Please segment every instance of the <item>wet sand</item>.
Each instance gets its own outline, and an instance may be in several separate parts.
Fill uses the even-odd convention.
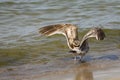
[[[105,52],[101,53],[101,55],[101,56],[91,57],[87,55],[87,56],[83,59],[87,61],[83,63],[75,62],[71,59],[73,58],[68,59],[64,58],[66,59],[61,58],[58,60],[51,62],[50,62],[46,64],[26,64],[22,65],[14,66],[1,67],[0,70],[0,80],[120,80],[120,54],[120,50],[118,49],[114,51],[113,50],[109,52]],[[104,53],[104,55],[102,55],[102,54]]]

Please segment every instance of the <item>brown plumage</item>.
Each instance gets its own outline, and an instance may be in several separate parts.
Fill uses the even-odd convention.
[[[72,51],[69,51],[75,53],[81,56],[82,57],[88,52],[89,48],[88,42],[88,38],[93,37],[94,37],[98,40],[103,40],[105,36],[105,34],[101,28],[93,28],[85,34],[81,42],[80,41],[78,37],[78,30],[76,26],[72,24],[54,24],[56,25],[51,25],[43,27],[39,29],[39,33],[41,33],[43,35],[47,36],[51,36],[55,34],[61,34],[65,36],[66,37],[68,46]]]
[[[80,43],[78,38],[78,34],[77,27],[75,25],[69,24],[57,24],[55,25],[51,25],[40,28],[39,33],[43,34],[41,35],[50,36],[56,34],[62,34],[66,37],[68,45],[70,49],[74,49],[74,46],[79,46]]]
[[[48,36],[52,33],[58,30],[59,29],[63,28],[63,25],[62,27],[59,23],[58,25],[51,25],[44,27],[40,28],[40,31],[38,31],[44,35]]]

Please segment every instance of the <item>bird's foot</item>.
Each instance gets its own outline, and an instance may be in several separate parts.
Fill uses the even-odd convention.
[[[87,62],[81,59],[79,59],[79,63],[84,63]]]
[[[75,65],[77,63],[85,63],[87,61],[84,61],[81,57],[76,56],[74,57],[74,61]]]
[[[79,56],[79,62],[81,63],[85,63],[84,59],[83,61],[83,56]]]

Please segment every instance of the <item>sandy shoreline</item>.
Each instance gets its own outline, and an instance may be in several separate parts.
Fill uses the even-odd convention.
[[[55,62],[47,64],[42,65],[40,64],[27,64],[15,66],[11,66],[5,67],[0,68],[0,80],[32,80],[120,80],[120,67],[119,50],[114,51],[116,52],[112,51],[116,54],[114,55],[109,54],[108,56],[103,56],[103,58],[100,57],[94,60],[88,61],[84,63],[75,63],[74,65],[73,61],[69,60],[69,61],[60,60],[56,60]],[[118,57],[115,57],[116,56]],[[114,59],[115,58],[117,59]]]
[[[113,68],[111,68],[104,70],[106,69],[92,71],[91,69],[87,68],[82,69],[82,67],[79,71],[77,68],[75,69],[76,68],[64,70],[58,71],[60,70],[56,71],[50,72],[49,71],[44,73],[39,73],[39,71],[37,72],[33,72],[29,71],[28,73],[23,73],[25,72],[22,73],[14,71],[16,70],[12,71],[4,71],[7,72],[5,76],[5,74],[2,75],[0,72],[1,75],[0,80],[61,80],[59,79],[64,80],[120,80],[120,74],[119,76],[120,72],[120,68],[119,67],[115,68],[117,67]]]
[[[35,65],[34,68],[33,70],[33,66],[31,69],[29,64],[28,67],[27,66],[25,70],[25,64],[24,66],[20,66],[19,68],[12,68],[14,67],[8,68],[5,72],[5,70],[2,72],[0,72],[0,80],[9,80],[7,79],[12,80],[61,80],[59,79],[64,80],[120,80],[120,66],[119,68],[120,64],[119,61],[113,61],[109,62],[105,61],[104,63],[107,63],[107,65],[103,65],[103,63],[101,66],[101,63],[96,63],[92,65],[90,64],[92,63],[83,63],[80,65],[78,65],[75,67],[70,68],[66,69],[57,70],[49,71],[45,71],[44,73],[40,73],[40,69],[39,71],[35,66],[39,66],[40,65]],[[6,73],[4,74],[1,73]],[[20,69],[21,67],[21,71]],[[23,67],[24,69],[22,69]]]

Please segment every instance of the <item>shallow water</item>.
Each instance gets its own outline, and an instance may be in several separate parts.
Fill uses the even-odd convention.
[[[120,68],[120,65],[115,64],[119,61],[120,55],[120,1],[118,0],[91,0],[93,1],[85,0],[70,0],[72,1],[64,0],[39,0],[29,0],[31,1],[25,0],[0,0],[0,78],[4,80],[6,80],[10,78],[13,79],[16,75],[16,77],[20,76],[20,80],[25,78],[24,77],[24,76],[35,75],[39,74],[53,71],[58,70],[64,70],[63,68],[68,69],[74,66],[75,70],[76,68],[76,64],[74,64],[72,55],[67,53],[69,50],[67,46],[66,40],[63,36],[59,35],[57,35],[50,37],[43,37],[38,33],[38,29],[41,27],[52,24],[63,23],[67,23],[76,24],[79,28],[79,34],[80,40],[90,28],[94,26],[98,26],[102,27],[106,34],[106,36],[105,40],[101,41],[97,41],[94,39],[90,39],[89,42],[90,46],[90,50],[89,52],[84,58],[85,61],[88,62],[93,65],[94,61],[96,66],[100,61],[103,62],[109,63],[110,60],[116,67],[116,65]],[[105,65],[104,63],[99,65],[100,66]],[[23,71],[23,73],[19,73],[19,71]],[[96,69],[101,70],[101,67]],[[120,72],[120,69],[118,69],[118,72]],[[94,70],[90,71],[94,73]],[[35,71],[37,72],[35,73],[31,73]],[[93,74],[93,76],[97,76],[95,75]],[[98,78],[94,78],[98,80]],[[9,77],[5,77],[8,76],[9,74]],[[112,68],[109,69],[112,70]]]

